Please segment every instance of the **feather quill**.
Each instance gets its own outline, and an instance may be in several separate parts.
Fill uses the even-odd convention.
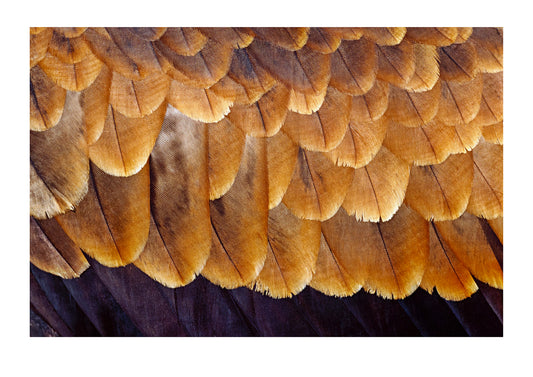
[[[399,45],[393,46],[377,46],[378,69],[377,78],[402,88],[406,86],[410,81],[415,71],[415,57],[413,44],[407,40],[403,40]]]
[[[66,64],[73,64],[82,61],[87,55],[92,53],[89,47],[83,38],[79,37],[75,38],[67,38],[63,35],[54,31],[48,47],[48,52]]]
[[[470,40],[475,47],[478,58],[478,65],[481,72],[494,73],[501,72],[503,69],[503,33],[497,28],[489,28],[475,27],[469,40]]]
[[[365,38],[367,38],[372,41],[379,45],[390,46],[394,45],[398,45],[403,39],[407,31],[405,27],[367,27],[363,28],[360,28]]]
[[[406,38],[418,43],[435,45],[436,46],[447,46],[452,44],[455,42],[458,35],[458,28],[452,27],[409,27],[407,29]]]
[[[478,72],[478,60],[475,47],[470,43],[461,43],[439,48],[440,71],[442,80],[456,82],[467,82],[475,78]]]
[[[473,122],[478,125],[483,126],[495,124],[503,121],[503,72],[497,73],[482,73],[483,81],[483,90],[480,108]]]
[[[308,39],[306,45],[310,48],[314,50],[325,54],[329,54],[334,52],[338,48],[341,43],[342,39],[338,34],[332,33],[326,28],[310,27]]]
[[[242,49],[246,47],[253,41],[254,37],[254,32],[249,28],[231,28],[227,27],[221,28],[222,27],[209,28],[203,27],[199,28],[200,32],[205,35],[209,38],[214,40],[222,44],[229,45],[235,49]]]
[[[459,83],[451,81],[441,81],[441,95],[437,117],[438,120],[448,125],[466,124],[472,121],[478,113],[481,104],[483,89],[483,80],[481,75],[478,76],[472,80],[465,83]]]
[[[58,85],[68,90],[75,91],[80,91],[86,88],[95,80],[103,66],[102,62],[92,54],[88,54],[85,58],[78,62],[73,64],[64,63],[60,60],[49,53],[39,62],[39,65],[44,72]]]
[[[265,27],[260,28],[251,28],[255,34],[256,38],[258,38],[268,42],[274,45],[291,51],[295,51],[301,49],[306,43],[308,39],[309,28],[303,27],[295,28],[297,27],[279,27],[275,28]]]
[[[298,146],[286,135],[282,132],[278,132],[277,134],[266,139],[267,147],[268,180],[269,198],[269,209],[276,207],[281,201],[289,185],[298,157]]]
[[[208,38],[198,30],[195,28],[186,27],[182,28],[168,28],[165,32],[159,39],[159,40],[174,52],[179,55],[188,56],[193,56],[203,49],[208,40]]]
[[[351,122],[357,123],[361,123],[375,121],[381,118],[388,108],[389,88],[389,83],[379,80],[375,80],[373,87],[366,93],[360,96],[353,96],[350,117]]]
[[[109,104],[109,91],[111,84],[112,72],[104,65],[99,75],[91,85],[81,92],[80,103],[83,113],[83,121],[85,128],[88,145],[94,144],[100,137],[104,129],[104,125],[107,117]]]
[[[42,70],[38,65],[30,69],[30,130],[35,131],[44,131],[53,127],[59,122],[62,116],[66,97],[66,91],[61,87],[56,85]]]

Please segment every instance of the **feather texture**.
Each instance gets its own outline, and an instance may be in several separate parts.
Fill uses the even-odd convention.
[[[275,136],[266,139],[267,145],[268,182],[269,195],[269,209],[276,207],[281,201],[290,183],[292,176],[298,157],[299,148],[289,137],[282,132],[278,132]]]
[[[295,51],[301,49],[306,43],[308,39],[309,28],[303,27],[298,28],[294,27],[268,28],[257,28],[252,28],[257,38],[264,40],[276,46],[278,46],[291,51]]]
[[[473,79],[477,75],[478,71],[477,55],[476,50],[472,44],[468,43],[461,44],[454,44],[450,46],[439,48],[440,71],[442,80],[458,82],[467,82]]]
[[[195,28],[187,27],[182,28],[168,28],[163,35],[159,38],[160,42],[164,44],[177,54],[185,56],[194,56],[204,47],[208,40],[208,39],[205,35]]]
[[[45,29],[35,34],[30,34],[30,68],[32,68],[42,60],[45,56],[50,42],[53,34],[53,29],[49,28],[45,28]]]
[[[296,113],[303,114],[311,114],[319,110],[323,103],[328,92],[328,86],[320,92],[316,93],[310,93],[300,92],[291,87],[289,97],[288,110]]]
[[[406,33],[406,27],[368,27],[361,30],[364,36],[379,45],[383,45],[390,46],[399,44],[403,40]]]
[[[503,122],[500,122],[495,124],[487,126],[482,127],[482,135],[485,140],[486,141],[495,144],[503,145]]]
[[[436,47],[431,45],[417,44],[416,43],[413,48],[414,52],[415,70],[413,75],[409,81],[405,86],[405,89],[412,91],[426,91],[431,89],[439,79],[440,71],[438,51]]]
[[[99,138],[103,131],[108,112],[109,102],[109,91],[111,84],[112,72],[104,65],[99,75],[89,87],[82,91],[80,98],[80,103],[83,113],[83,121],[86,131],[87,143],[90,145],[95,143]]]
[[[48,47],[48,52],[66,64],[72,64],[77,63],[84,59],[88,54],[92,54],[90,49],[84,39],[80,37],[72,38],[68,38],[60,33],[53,31],[52,38],[50,39],[50,43]],[[46,30],[52,31],[52,29],[48,29]]]
[[[375,80],[373,87],[366,93],[360,96],[353,96],[350,117],[351,122],[359,123],[366,122],[375,121],[381,118],[388,108],[389,88],[389,84],[380,80]]]
[[[338,34],[332,33],[326,28],[311,27],[309,31],[308,39],[306,45],[312,49],[325,54],[329,54],[333,52],[338,48],[341,43],[342,39]]]
[[[229,45],[236,49],[242,49],[246,47],[253,41],[254,37],[254,32],[249,28],[229,28],[227,27],[223,28],[219,27],[213,28],[208,28],[204,27],[199,29],[201,33],[205,35],[209,38],[218,42],[225,45]]]
[[[86,88],[95,80],[103,66],[102,62],[92,54],[88,54],[85,58],[78,62],[72,64],[64,63],[59,59],[48,53],[39,63],[39,65],[44,72],[58,85],[65,89],[75,91],[80,91]]]
[[[483,89],[483,81],[480,74],[474,79],[465,83],[441,81],[441,98],[437,115],[437,119],[448,125],[465,124],[470,122],[477,116],[481,104]]]
[[[491,28],[475,27],[473,30],[470,40],[475,47],[478,59],[478,64],[481,72],[494,73],[501,72],[503,69],[503,32],[497,28]]]
[[[447,46],[455,42],[458,35],[458,28],[452,27],[409,27],[407,29],[406,38],[419,43],[435,45],[436,46]]]
[[[482,126],[495,124],[503,120],[503,72],[497,73],[483,73],[483,90],[481,104],[476,117],[473,121],[476,124]]]
[[[42,70],[37,66],[30,69],[30,130],[35,131],[43,131],[53,127],[58,123],[61,118],[65,104],[66,90],[54,84]]]
[[[378,67],[377,78],[395,85],[396,86],[402,88],[406,86],[410,81],[415,71],[415,57],[413,44],[407,40],[403,40],[399,45],[393,46],[377,46]]]

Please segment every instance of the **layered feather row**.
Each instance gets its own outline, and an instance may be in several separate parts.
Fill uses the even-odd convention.
[[[154,279],[171,288],[188,284],[199,274],[225,288],[247,286],[277,298],[296,294],[308,285],[329,295],[348,296],[362,289],[389,298],[404,298],[420,287],[452,300],[462,300],[477,290],[476,279],[503,289],[503,274],[487,236],[486,219],[503,244],[503,54],[502,29],[492,28],[34,28],[30,29],[30,198],[31,262],[39,268],[65,278],[78,277],[89,265],[83,253],[110,267],[133,264]]]

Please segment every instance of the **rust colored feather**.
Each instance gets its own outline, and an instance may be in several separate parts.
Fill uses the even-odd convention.
[[[159,40],[174,52],[179,55],[188,56],[194,56],[204,47],[208,40],[208,38],[197,29],[189,27],[182,28],[168,28]]]
[[[30,69],[30,130],[35,131],[44,131],[55,126],[60,120],[62,116],[65,103],[66,93],[65,89],[55,84],[42,70],[38,65]]]
[[[421,166],[416,166],[412,167],[409,179],[409,184],[405,196],[405,203],[409,206],[414,209],[427,220],[434,220],[439,221],[456,219],[466,210],[472,189],[474,170],[471,156],[469,152],[468,154],[457,154],[451,155],[443,162],[437,165]]]
[[[352,106],[350,116],[351,122],[357,123],[361,123],[375,121],[381,118],[386,111],[388,107],[389,87],[389,83],[379,80],[375,80],[373,87],[366,93],[360,96],[352,96]]]
[[[141,118],[128,118],[118,112],[110,105],[105,122],[103,131],[99,139],[89,147],[89,154],[91,161],[108,174],[116,176],[130,176],[140,171],[147,162],[162,126],[168,104],[162,103],[158,109],[151,114]]]
[[[377,63],[375,45],[367,39],[363,38],[355,41],[343,41],[339,47],[331,56],[331,76],[330,85],[341,91],[345,92],[352,95],[361,95],[366,93],[374,84],[377,72]]]
[[[104,127],[105,121],[107,117],[109,104],[109,93],[112,77],[112,72],[104,65],[99,75],[93,83],[89,87],[82,91],[80,98],[80,102],[83,113],[83,121],[85,126],[87,141],[89,145],[94,144],[102,134]]]
[[[70,38],[75,38],[80,36],[85,32],[87,28],[85,27],[56,27],[55,30],[56,31],[64,35],[65,37]]]
[[[421,283],[421,287],[432,294],[434,287],[440,296],[448,300],[459,301],[471,296],[471,295],[479,289],[469,271],[450,248],[437,231],[434,223],[430,223],[429,230],[429,237],[430,243],[428,264]]]
[[[436,47],[431,45],[426,45],[416,43],[414,47],[415,71],[409,82],[405,85],[405,89],[416,92],[426,91],[432,89],[437,82],[439,78],[440,73],[438,55],[438,51]]]
[[[353,168],[335,166],[326,156],[319,152],[313,152],[299,149],[298,158],[289,186],[286,191],[282,201],[295,215],[303,219],[318,220],[323,221],[333,216],[341,205],[345,197],[353,178]]]
[[[483,90],[480,108],[473,122],[480,126],[492,125],[501,122],[503,119],[503,72],[497,73],[482,73],[483,83]]]
[[[137,36],[147,41],[153,41],[157,40],[167,31],[167,27],[133,27],[129,28],[125,28],[129,31],[133,33]]]
[[[266,139],[267,143],[267,153],[269,200],[269,209],[276,207],[281,201],[290,183],[298,156],[298,146],[286,135],[282,132],[278,132],[277,134]]]
[[[328,91],[328,87],[325,87],[322,92],[314,93],[310,93],[300,92],[292,88],[290,90],[288,108],[288,110],[301,114],[311,114],[319,110],[323,103]]]
[[[60,60],[52,55],[48,53],[39,63],[39,65],[44,72],[58,85],[68,90],[75,91],[80,91],[88,87],[96,78],[100,72],[104,64],[92,54],[88,54],[85,58],[78,62],[73,64],[64,63]]]
[[[442,80],[457,82],[467,82],[475,78],[478,73],[478,60],[476,50],[472,44],[467,42],[468,43],[454,44],[450,46],[439,48],[440,71]]]
[[[87,194],[77,207],[75,212],[71,212],[55,217],[67,235],[85,252],[100,263],[109,267],[123,266],[135,261],[144,248],[148,237],[150,218],[150,179],[148,163],[139,173],[129,177],[115,177],[107,174],[98,169],[95,165],[91,165],[91,175]]]
[[[469,40],[470,40],[475,47],[478,58],[478,65],[481,72],[494,73],[501,72],[503,69],[503,33],[497,28],[487,28],[475,27]]]
[[[278,27],[274,28],[268,27],[262,27],[260,28],[252,28],[253,32],[255,33],[256,37],[272,44],[283,48],[287,50],[294,51],[301,49],[305,45],[308,40],[309,28],[305,27]]]
[[[204,27],[199,29],[201,33],[214,40],[222,44],[229,45],[235,49],[242,49],[246,47],[253,41],[254,37],[254,32],[249,28],[244,28],[242,27],[238,28],[220,27],[208,28]]]
[[[406,33],[406,27],[367,27],[365,28],[360,28],[365,38],[367,38],[372,41],[379,45],[390,46],[397,45],[401,43]]]
[[[334,52],[338,47],[341,43],[342,39],[338,34],[332,33],[326,28],[310,27],[308,39],[306,45],[310,48],[314,50],[325,54],[329,54]]]
[[[344,40],[356,40],[360,39],[363,35],[362,30],[361,28],[353,27],[328,27],[324,28],[321,28],[332,34]]]
[[[39,220],[30,217],[30,262],[40,269],[61,277],[65,279],[69,279],[78,277],[90,266],[82,252],[68,237],[63,231],[55,219]]]
[[[474,175],[472,191],[467,210],[474,215],[488,219],[493,219],[503,215],[503,146],[489,143],[483,140],[473,149]]]
[[[54,31],[48,48],[49,53],[57,58],[64,63],[69,64],[77,63],[83,60],[87,55],[92,53],[88,45],[82,37],[72,38],[67,38],[63,35]]]
[[[247,94],[251,97],[259,97],[271,89],[276,84],[276,80],[266,71],[257,64],[253,64],[247,49],[241,49],[234,52],[229,71],[228,72],[228,76],[244,87]]]
[[[266,258],[268,246],[267,234],[268,222],[268,184],[267,171],[266,140],[262,138],[247,137],[239,171],[231,188],[224,196],[210,203],[212,231],[212,243],[210,255],[202,272],[207,279],[216,284],[229,289],[250,284],[258,275],[263,267]]]
[[[463,43],[467,41],[469,39],[473,32],[473,28],[471,27],[457,27],[457,31],[458,33],[454,43]]]
[[[409,27],[407,29],[406,38],[418,43],[435,45],[436,46],[447,46],[453,44],[456,40],[458,36],[458,28],[452,27]]]
[[[482,127],[482,135],[484,139],[488,142],[495,144],[503,145],[503,121],[495,124]]]
[[[501,243],[503,244],[503,215],[502,217],[498,217],[494,219],[488,220],[489,225],[497,236]]]
[[[436,119],[448,125],[465,124],[469,123],[475,118],[479,111],[482,99],[483,85],[483,80],[480,74],[474,79],[464,83],[459,83],[451,81],[441,81],[441,95],[439,107]]]
[[[42,60],[46,55],[47,50],[53,34],[53,28],[45,28],[41,32],[34,34],[30,34],[30,68],[32,68]]]
[[[87,153],[87,146],[82,121],[81,110],[79,106],[78,94],[70,92],[66,96],[65,112],[56,126],[44,132],[30,132],[30,214],[38,219],[48,218],[72,209],[80,202],[87,192],[87,184],[89,172],[89,163]]]
[[[228,191],[233,184],[238,172],[245,143],[245,134],[238,128],[233,125],[227,118],[223,118],[220,122],[208,125],[208,147],[209,161],[208,165],[209,181],[209,190],[210,200],[218,199]]]
[[[407,186],[409,182],[409,173],[410,169],[409,164],[397,157],[384,147],[382,147],[379,152],[368,165],[355,170],[354,177],[345,199],[342,205],[348,214],[356,217],[357,220],[377,222],[390,220],[396,212],[403,202]]]
[[[329,151],[336,147],[342,140],[346,132],[349,122],[351,106],[351,97],[330,87],[327,93],[322,106],[317,112],[309,115],[290,112],[288,113],[282,130],[290,137],[303,148],[314,151]]]
[[[264,266],[254,283],[255,290],[265,293],[274,298],[290,297],[297,294],[304,289],[313,277],[321,239],[320,221],[302,220],[294,216],[282,203],[281,204],[269,211],[268,222],[268,251]]]
[[[176,287],[188,284],[201,272],[209,255],[211,244],[211,228],[209,208],[208,151],[207,125],[192,120],[170,107],[156,144],[151,154],[150,166],[151,180],[151,197],[152,219],[147,243],[143,252],[134,263],[139,268],[151,277],[169,287]]]
[[[281,128],[285,120],[287,113],[287,106],[289,99],[289,91],[281,84],[275,86],[255,103],[250,105],[234,105],[227,116],[230,121],[248,135],[256,137],[269,137],[275,135]]]
[[[415,71],[415,63],[414,44],[405,39],[404,41],[398,45],[394,46],[378,46],[376,47],[378,58],[378,67],[377,78],[403,88],[409,83]]]

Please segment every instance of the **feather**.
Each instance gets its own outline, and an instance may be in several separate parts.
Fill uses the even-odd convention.
[[[409,82],[405,85],[405,89],[416,92],[420,92],[430,90],[437,83],[440,74],[439,63],[439,57],[437,48],[434,46],[415,43],[413,48],[414,48],[415,71]]]
[[[148,239],[145,249],[134,263],[139,268],[148,275],[165,285],[171,287],[183,286],[191,282],[201,271],[209,255],[211,244],[211,229],[209,209],[208,158],[208,146],[207,125],[193,121],[170,107],[155,146],[151,154],[150,166],[151,180],[151,197],[152,217]]]
[[[263,267],[267,253],[268,201],[268,188],[266,146],[266,140],[262,138],[255,138],[247,136],[240,168],[234,183],[228,192],[220,198],[210,202],[212,233],[212,244],[209,258],[201,274],[212,282],[222,287],[231,289],[249,284],[257,277]]]
[[[39,220],[30,217],[30,262],[40,269],[66,279],[78,277],[90,266],[82,252],[68,237],[63,231],[55,219]]]
[[[140,172],[129,177],[114,177],[103,172],[94,165],[91,165],[91,175],[87,194],[74,211],[55,217],[67,235],[85,252],[90,256],[106,266],[113,267],[123,266],[135,261],[144,248],[148,237],[150,218],[150,181],[148,163]]]
[[[278,132],[277,134],[266,139],[267,145],[268,184],[269,192],[269,209],[276,207],[281,201],[288,187],[291,180],[298,156],[298,147],[287,135],[282,132]]]
[[[47,29],[51,29],[47,27],[29,27],[30,35],[35,35],[40,33],[46,30]]]
[[[465,213],[459,218],[453,221],[435,222],[436,229],[444,242],[446,242],[453,251],[457,257],[469,270],[476,278],[496,288],[503,289],[503,272],[495,256],[493,251],[486,238],[479,219],[469,213]]]
[[[282,202],[297,216],[304,219],[317,220],[323,221],[333,216],[341,205],[345,197],[353,177],[353,168],[335,166],[328,158],[321,153],[308,151],[299,148],[298,159],[290,183],[284,196]]]
[[[488,219],[493,219],[503,215],[503,146],[482,141],[473,149],[474,175],[471,195],[467,210],[474,215]]]
[[[473,121],[476,124],[482,126],[492,125],[503,121],[503,72],[497,73],[483,73],[483,90],[481,104],[476,117]]]
[[[376,46],[378,62],[378,67],[377,78],[403,88],[405,86],[409,83],[415,71],[415,57],[413,44],[407,40],[403,40],[399,45],[393,46]]]
[[[341,143],[336,148],[324,154],[338,166],[349,166],[356,169],[367,165],[374,157],[380,149],[386,133],[387,122],[381,118],[374,122],[350,122],[348,129]]]
[[[86,194],[89,171],[89,163],[87,155],[87,147],[81,117],[81,110],[79,106],[78,93],[68,92],[65,103],[65,112],[56,126],[44,132],[30,132],[30,214],[36,218],[40,219],[52,217],[58,214],[74,208]]]
[[[58,85],[68,90],[75,91],[80,91],[86,88],[95,80],[103,66],[102,62],[92,54],[88,54],[85,58],[78,62],[73,64],[64,63],[60,60],[49,53],[39,62],[39,65],[44,72]]]
[[[310,48],[316,51],[320,52],[324,54],[329,54],[334,52],[339,46],[342,40],[342,38],[337,34],[332,33],[326,28],[310,27],[308,39],[306,45]]]
[[[373,87],[366,93],[360,96],[352,96],[352,105],[350,117],[351,122],[356,123],[364,123],[379,120],[386,111],[388,107],[389,87],[389,83],[379,80],[375,80]]]
[[[232,102],[226,98],[218,96],[215,92],[209,89],[202,89],[191,87],[174,80],[170,82],[170,89],[166,98],[170,104],[184,114],[193,119],[208,123],[213,123],[221,120],[229,113]]]
[[[79,37],[75,38],[67,38],[63,35],[54,31],[48,47],[49,53],[57,58],[62,62],[66,64],[73,64],[82,61],[87,55],[92,53],[89,47],[83,38]]]
[[[160,39],[164,34],[168,28],[164,27],[129,27],[128,30],[133,33],[137,36],[145,40],[150,41],[154,41]]]
[[[439,48],[440,71],[442,80],[458,82],[467,82],[475,78],[478,72],[478,60],[476,50],[471,43],[463,43],[461,44],[454,44],[450,46]]]
[[[368,165],[355,170],[354,178],[342,205],[348,214],[356,217],[357,220],[377,222],[380,221],[387,221],[391,219],[403,202],[407,186],[409,182],[409,174],[410,168],[408,164],[397,157],[383,146]]]
[[[503,145],[503,121],[495,124],[482,127],[482,135],[485,140],[486,141],[495,144]]]
[[[179,55],[188,56],[193,56],[203,49],[208,40],[208,38],[197,29],[189,27],[185,27],[183,28],[168,28],[163,35],[159,38],[160,42],[164,44],[174,52]]]
[[[306,43],[308,39],[309,29],[310,28],[304,27],[295,28],[297,27],[278,27],[274,28],[268,27],[264,27],[260,28],[252,28],[257,38],[261,39],[276,46],[281,47],[287,50],[294,51],[301,49]]]
[[[457,219],[466,209],[472,189],[473,176],[474,172],[472,160],[470,153],[466,154],[457,154],[451,155],[443,162],[439,164],[426,166],[414,166],[411,170],[408,187],[405,196],[405,204],[414,209],[428,221],[433,220],[440,221]]]
[[[275,298],[290,297],[297,294],[304,289],[313,277],[321,239],[320,223],[316,221],[302,220],[294,216],[284,205],[281,204],[269,211],[268,222],[268,251],[264,266],[254,283],[254,289]]]
[[[478,126],[472,122],[468,124],[458,124],[453,127],[455,131],[454,137],[455,139],[455,147],[450,149],[450,153],[463,153],[472,150],[478,143],[482,135],[482,127]]]
[[[251,105],[234,105],[227,117],[234,125],[239,127],[245,134],[255,137],[269,137],[275,135],[281,128],[285,120],[287,113],[287,106],[289,99],[289,91],[282,85],[276,85],[268,92],[261,97],[258,101]]]
[[[220,122],[208,125],[208,147],[209,161],[208,165],[209,189],[210,200],[214,200],[219,198],[229,190],[233,184],[241,163],[241,158],[245,144],[245,135],[240,129],[234,126],[227,118],[223,118]]]
[[[332,34],[344,40],[356,40],[360,39],[363,35],[362,28],[352,27],[325,27],[327,28],[323,28],[323,29]]]
[[[151,114],[141,118],[129,118],[124,116],[118,112],[110,105],[109,107],[102,134],[98,140],[89,147],[89,154],[91,161],[108,174],[116,176],[129,176],[135,174],[142,169],[147,162],[162,126],[167,107],[166,103],[162,103],[158,109]]]
[[[469,271],[450,248],[442,239],[437,230],[434,223],[430,223],[429,230],[429,239],[430,243],[428,264],[420,286],[431,294],[435,287],[439,295],[447,300],[459,301],[469,297],[478,290],[478,286],[472,277]]]
[[[478,65],[481,72],[494,73],[501,72],[503,69],[503,35],[501,31],[496,28],[487,28],[477,27],[474,28],[470,39],[476,50],[478,59]]]
[[[317,112],[309,115],[290,112],[287,115],[282,129],[286,134],[303,148],[315,151],[328,151],[336,147],[342,140],[346,132],[349,121],[351,106],[351,97],[330,87],[327,93],[322,106]]]
[[[252,58],[252,63],[254,67],[259,65],[289,88],[293,88],[301,92],[308,93],[319,93],[328,85],[330,78],[330,59],[329,55],[322,54],[305,47],[297,51],[293,52],[277,47],[257,39],[246,49]]]
[[[42,70],[38,65],[30,69],[30,130],[35,131],[44,131],[55,126],[60,120],[62,116],[65,103],[66,93],[65,89],[54,84]]]
[[[30,68],[32,68],[42,60],[46,55],[47,50],[53,34],[53,29],[49,28],[45,28],[41,32],[34,34],[30,34]]]
[[[471,27],[457,27],[457,31],[458,33],[454,43],[463,43],[467,41],[469,39],[473,32],[473,28]]]
[[[223,28],[219,27],[209,28],[204,27],[199,29],[201,33],[214,40],[222,44],[227,44],[231,45],[235,49],[242,49],[246,47],[253,41],[254,37],[254,33],[251,29],[247,28],[231,28],[227,27]]]
[[[70,38],[75,38],[80,36],[88,29],[85,27],[56,27],[55,30],[56,31],[64,35],[65,37]]]
[[[418,43],[435,45],[436,46],[447,46],[453,44],[458,36],[458,28],[452,27],[408,27],[407,29],[406,38]]]
[[[435,86],[430,90],[423,92],[410,92],[391,85],[389,95],[389,105],[386,114],[390,119],[408,127],[419,127],[427,124],[436,116],[439,106],[441,94],[441,85],[439,80]]]
[[[476,116],[480,108],[482,98],[483,86],[483,80],[480,74],[477,77],[470,81],[464,83],[460,83],[451,81],[441,81],[441,95],[437,117],[438,120],[448,125],[466,124],[472,121]]]
[[[99,75],[91,85],[81,92],[80,103],[83,114],[83,122],[85,127],[87,140],[88,145],[94,144],[99,138],[103,131],[108,112],[109,102],[109,91],[111,84],[112,76],[112,72],[104,65]]]
[[[149,115],[159,107],[165,99],[169,90],[170,83],[168,78],[165,74],[157,73],[138,81],[131,80],[123,76],[116,72],[113,72],[109,96],[109,101],[115,110],[130,118],[141,118]]]
[[[311,114],[319,110],[323,103],[328,91],[328,87],[325,87],[321,92],[315,93],[308,93],[300,92],[292,88],[290,90],[288,108],[288,110],[301,114]]]
[[[498,218],[488,220],[489,225],[497,236],[501,243],[503,244],[503,216],[501,217],[496,217]]]
[[[383,45],[387,46],[398,45],[403,39],[406,33],[406,27],[366,27],[361,29],[364,36],[365,37],[379,45]]]
[[[377,72],[377,64],[375,47],[373,43],[363,37],[362,39],[354,41],[343,41],[339,47],[331,56],[331,76],[330,85],[343,92],[353,95],[361,95],[366,93],[374,84]]]

